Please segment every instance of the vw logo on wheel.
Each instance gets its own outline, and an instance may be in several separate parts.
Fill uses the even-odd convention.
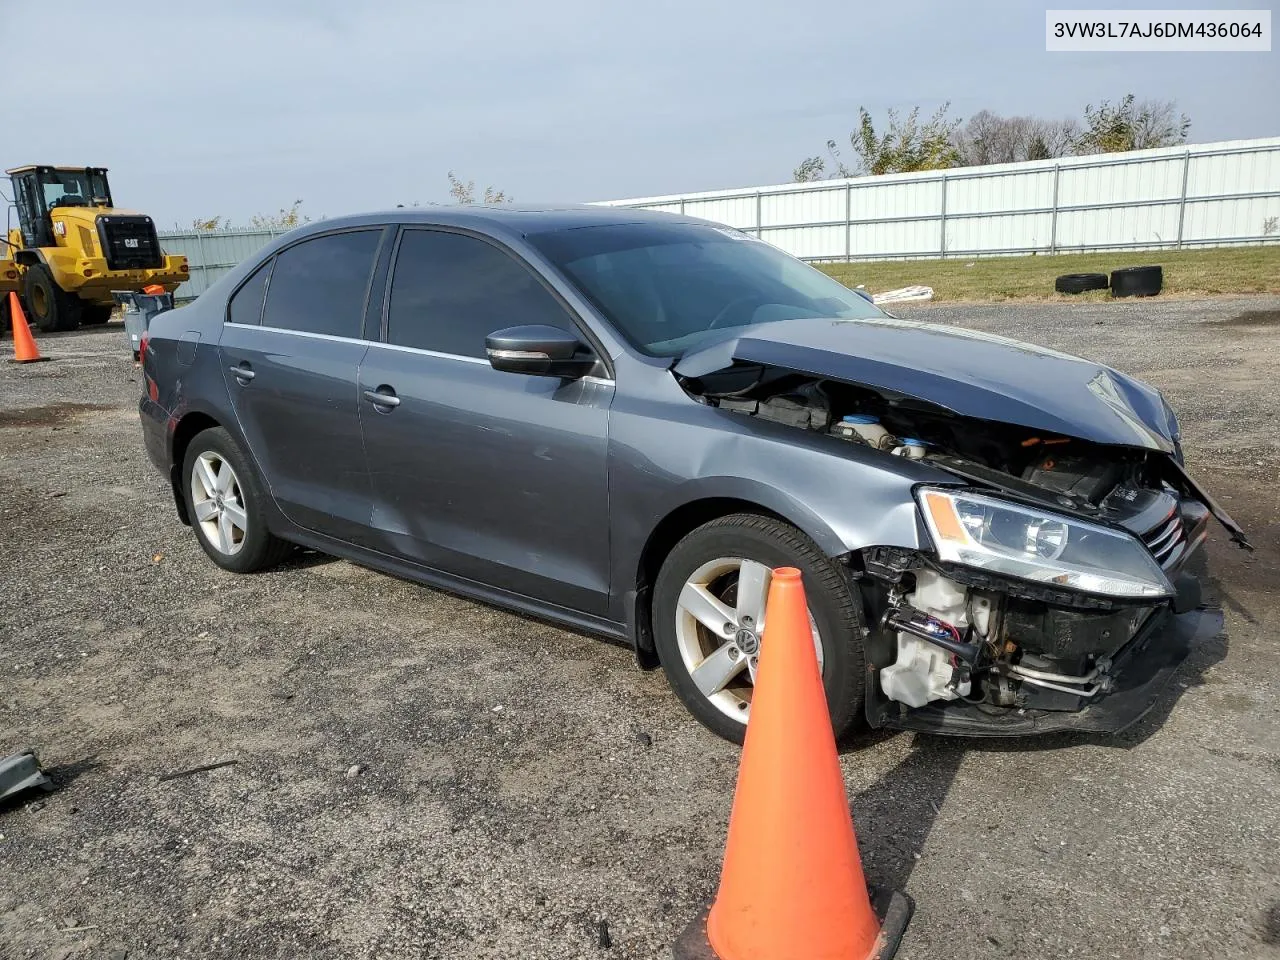
[[[759,639],[755,632],[749,629],[744,628],[738,630],[735,635],[735,642],[738,647],[745,655],[752,656],[756,655],[759,650]]]

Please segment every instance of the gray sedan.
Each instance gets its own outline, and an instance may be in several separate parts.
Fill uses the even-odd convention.
[[[215,564],[243,574],[270,566],[299,545],[631,645],[643,667],[662,665],[675,692],[697,719],[724,738],[742,739],[762,642],[768,642],[767,592],[772,567],[801,569],[834,727],[841,732],[854,723],[966,734],[1011,735],[1062,729],[1116,730],[1138,719],[1210,622],[1187,566],[1213,516],[1244,546],[1245,535],[1183,468],[1176,418],[1157,391],[1104,366],[1018,342],[889,317],[866,298],[751,235],[692,218],[598,207],[539,210],[470,207],[356,216],[311,224],[277,240],[186,307],[156,317],[141,351],[146,385],[140,411],[147,451],[172,484],[177,513]]]

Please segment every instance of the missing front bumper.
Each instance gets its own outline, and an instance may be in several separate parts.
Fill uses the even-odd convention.
[[[931,704],[885,720],[886,727],[947,735],[981,737],[1023,736],[1064,731],[1117,733],[1137,722],[1157,704],[1176,671],[1195,648],[1221,634],[1223,619],[1219,611],[1199,610],[1156,618],[1116,655],[1111,673],[1113,685],[1110,691],[1091,698],[1084,707],[1074,712],[1000,708],[957,701]]]

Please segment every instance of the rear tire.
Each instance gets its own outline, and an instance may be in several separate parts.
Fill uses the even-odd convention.
[[[30,320],[41,332],[55,332],[75,330],[79,326],[81,314],[81,303],[78,298],[65,292],[58,287],[48,270],[43,264],[35,264],[27,267],[23,279],[23,300]]]
[[[665,559],[655,585],[652,613],[656,650],[673,691],[698,721],[722,738],[741,744],[745,735],[751,686],[746,665],[716,692],[704,693],[694,678],[689,659],[703,658],[696,670],[729,647],[742,645],[730,629],[712,630],[690,618],[689,605],[681,600],[687,586],[697,585],[725,559],[738,558],[768,567],[791,566],[800,568],[821,658],[821,665],[834,732],[838,738],[856,722],[862,711],[865,679],[862,620],[849,581],[836,566],[805,534],[785,522],[766,516],[742,513],[719,518],[698,528],[681,540]],[[742,574],[729,571],[704,587],[727,607],[737,607],[737,586]],[[690,652],[691,627],[701,648],[699,653]],[[737,667],[738,657],[729,657]]]
[[[82,304],[80,322],[84,326],[106,324],[110,319],[114,310],[113,305]]]
[[[183,493],[188,514],[201,547],[214,563],[231,572],[248,573],[264,569],[279,563],[292,551],[293,545],[274,536],[268,530],[265,513],[267,495],[247,457],[232,436],[224,428],[207,429],[196,435],[188,445],[183,464]],[[196,474],[197,468],[209,479],[201,480]]]

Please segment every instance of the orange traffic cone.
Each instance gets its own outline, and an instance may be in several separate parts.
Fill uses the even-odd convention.
[[[22,363],[36,362],[49,359],[41,356],[33,338],[16,292],[10,292],[10,312],[15,354],[11,362]]]
[[[714,903],[684,931],[673,949],[676,960],[882,960],[894,956],[912,911],[911,901],[899,892],[877,897],[880,915],[873,908],[863,874],[821,676],[814,649],[800,571],[793,568],[775,569],[768,597],[765,634],[741,760],[719,890]]]

